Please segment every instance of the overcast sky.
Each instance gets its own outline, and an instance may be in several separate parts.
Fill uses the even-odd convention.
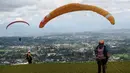
[[[0,36],[11,36],[15,35],[24,36],[22,35],[29,36],[33,36],[44,35],[45,33],[54,32],[75,32],[88,31],[106,29],[117,29],[126,28],[130,29],[130,0],[0,0]],[[39,28],[39,24],[40,22],[44,17],[46,15],[53,10],[60,6],[70,3],[76,3],[74,2],[85,4],[89,4],[98,6],[108,11],[115,17],[116,23],[114,26],[110,24],[110,22],[106,19],[100,15],[96,13],[92,12],[85,11],[81,11],[77,12],[69,13],[62,15],[56,18],[55,18],[48,23],[47,24],[44,28]],[[6,30],[7,29],[5,29],[8,24],[17,19],[22,19],[26,21],[30,24],[30,26],[18,23],[11,26]]]

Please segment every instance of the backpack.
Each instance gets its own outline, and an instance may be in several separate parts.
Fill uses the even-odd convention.
[[[105,45],[104,44],[101,48],[100,45],[98,45],[95,50],[96,58],[101,59],[109,58],[107,56],[108,49],[107,51],[107,49]]]

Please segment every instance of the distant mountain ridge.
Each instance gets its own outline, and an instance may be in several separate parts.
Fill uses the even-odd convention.
[[[101,30],[97,32],[108,33],[130,33],[130,29],[105,29],[107,30]]]
[[[107,33],[105,34],[109,33],[122,34],[130,34],[130,29],[102,29],[104,30],[93,31],[89,31],[77,32],[63,33],[50,33],[50,35],[64,35],[62,34],[66,35],[64,34],[71,34],[69,35],[76,34],[82,34],[80,35],[85,34],[94,34],[103,33]]]

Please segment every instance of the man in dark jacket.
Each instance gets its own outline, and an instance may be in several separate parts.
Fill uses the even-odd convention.
[[[26,58],[29,64],[32,64],[32,58],[30,53],[29,51],[26,55]]]
[[[96,47],[95,51],[96,59],[98,66],[98,73],[101,73],[101,65],[103,69],[103,73],[106,73],[106,66],[109,56],[108,50],[106,46],[104,44],[104,40],[100,40],[99,43],[100,44]]]

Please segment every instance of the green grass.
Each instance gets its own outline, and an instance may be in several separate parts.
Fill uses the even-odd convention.
[[[0,52],[5,52],[5,50],[0,50]]]
[[[0,73],[97,73],[97,64],[95,62],[92,62],[88,63],[47,63],[39,64],[23,65],[7,66],[0,66]],[[107,73],[130,73],[130,62],[109,62],[107,68]]]
[[[0,52],[12,51],[13,50],[3,50],[5,49],[2,50],[1,48]]]

